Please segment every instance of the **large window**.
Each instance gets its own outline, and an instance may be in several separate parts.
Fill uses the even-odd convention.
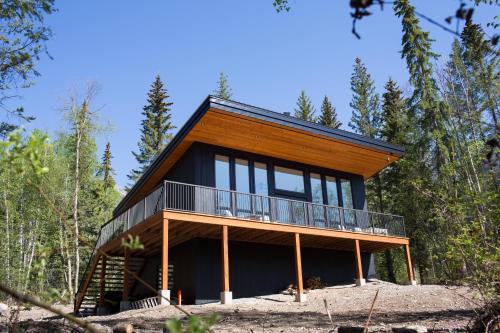
[[[301,193],[305,193],[304,186],[304,176],[303,171],[277,166],[276,166],[274,171],[275,181],[275,186],[277,190],[282,190]]]
[[[255,187],[255,193],[261,195],[265,196],[269,195],[268,183],[268,179],[267,166],[265,163],[255,162],[254,165]]]
[[[216,174],[215,177],[216,183],[216,187],[220,189],[230,189],[230,176],[229,157],[220,155],[216,155],[215,160],[215,170]]]
[[[320,174],[312,173],[310,175],[311,182],[311,186],[312,202],[314,203],[323,204],[323,194],[321,176]]]
[[[334,206],[338,206],[339,204],[336,177],[326,176],[326,182],[327,200],[328,205]]]
[[[341,179],[341,189],[342,195],[343,207],[348,208],[353,208],[353,199],[351,185],[351,181],[347,179]]]
[[[235,173],[236,187],[236,191],[245,193],[249,193],[250,191],[249,168],[249,163],[247,160],[241,159],[235,159]]]

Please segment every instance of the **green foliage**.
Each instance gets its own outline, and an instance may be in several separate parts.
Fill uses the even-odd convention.
[[[355,58],[354,69],[351,79],[351,91],[354,93],[350,105],[353,111],[351,120],[348,125],[356,132],[369,137],[377,137],[380,121],[379,96],[375,92],[374,82],[368,72],[366,67],[359,58]]]
[[[122,247],[126,248],[130,250],[140,250],[144,249],[144,245],[140,242],[139,236],[135,236],[135,237],[130,234],[128,234],[128,240],[122,239]]]
[[[143,113],[144,118],[141,123],[141,138],[138,144],[139,152],[132,152],[140,166],[139,169],[134,169],[128,177],[131,181],[135,182],[143,173],[156,157],[170,141],[172,137],[171,131],[176,128],[171,121],[171,107],[173,103],[168,101],[169,96],[159,75],[157,75],[148,94],[148,104],[143,107]]]
[[[49,142],[47,134],[36,130],[28,134],[18,130],[8,135],[6,139],[0,142],[0,231],[3,237],[0,247],[0,280],[8,286],[25,293],[32,293],[47,301],[70,301],[74,294],[74,285],[80,280],[76,264],[78,257],[82,261],[89,257],[91,248],[86,246],[87,242],[75,243],[75,210],[81,239],[88,240],[88,244],[94,243],[98,227],[106,221],[120,196],[113,188],[109,188],[105,199],[102,195],[104,186],[102,177],[97,175],[98,166],[95,137],[98,125],[95,121],[95,113],[90,110],[88,103],[74,103],[66,109],[69,131],[61,133],[53,142]],[[78,188],[78,205],[74,204],[74,193]],[[77,154],[81,163],[75,163]],[[78,181],[75,173],[78,169]]]
[[[322,103],[321,110],[321,114],[318,119],[318,123],[322,124],[322,125],[338,129],[342,124],[337,118],[337,114],[336,109],[331,103],[328,97],[325,94],[325,96]]]
[[[167,321],[165,325],[169,332],[174,333],[204,333],[211,332],[211,327],[218,321],[218,316],[215,314],[208,318],[204,318],[194,315],[190,316],[185,324],[179,319],[171,319]]]
[[[294,116],[297,118],[305,120],[311,122],[315,122],[315,114],[314,116],[315,111],[314,107],[311,102],[311,101],[307,95],[306,95],[304,90],[301,90],[301,92],[299,96],[296,104],[297,106],[294,110]]]
[[[232,91],[228,83],[227,76],[222,72],[221,71],[217,85],[217,89],[212,93],[217,96],[224,99],[231,99],[232,95]]]
[[[35,62],[39,59],[40,55],[45,49],[45,44],[51,35],[51,31],[44,23],[44,16],[50,14],[55,10],[53,6],[54,0],[33,0],[29,1],[9,0],[4,0],[0,2],[0,104],[5,110],[4,99],[9,98],[8,91],[13,89],[31,86],[31,79],[35,76],[39,75],[35,68]],[[8,110],[8,112],[18,118],[28,121],[34,120],[34,117],[26,116],[22,107],[15,110]],[[18,126],[5,122],[0,122],[0,136],[4,136]]]

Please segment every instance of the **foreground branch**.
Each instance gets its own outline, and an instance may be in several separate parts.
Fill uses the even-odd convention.
[[[100,333],[100,331],[93,326],[88,322],[66,313],[43,302],[34,297],[18,292],[0,283],[0,291],[1,291],[11,296],[17,300],[23,303],[29,303],[61,316],[67,320],[73,323],[87,331],[94,333]]]

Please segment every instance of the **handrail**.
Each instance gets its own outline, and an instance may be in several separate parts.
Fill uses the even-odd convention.
[[[255,220],[262,222],[272,222],[320,228],[333,229],[390,236],[405,237],[404,220],[402,216],[302,201],[234,191],[199,185],[170,181],[164,181],[146,196],[127,210],[101,226],[96,242],[89,261],[81,279],[77,295],[82,292],[82,288],[91,263],[99,248],[119,235],[163,209],[193,212],[204,214]]]

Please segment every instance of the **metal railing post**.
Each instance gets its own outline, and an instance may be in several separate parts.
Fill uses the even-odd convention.
[[[161,208],[166,209],[167,209],[167,183],[168,182],[164,181],[163,188],[163,207]]]

